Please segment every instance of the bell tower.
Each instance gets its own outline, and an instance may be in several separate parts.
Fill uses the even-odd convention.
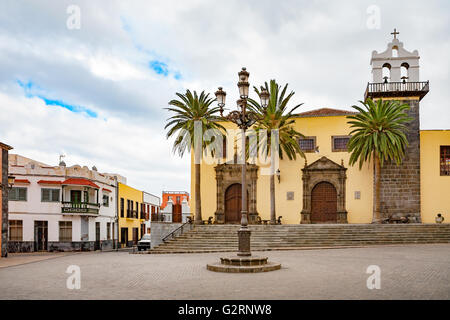
[[[429,90],[429,81],[420,81],[419,74],[419,54],[417,50],[411,52],[407,51],[397,37],[399,33],[394,29],[392,41],[387,45],[387,49],[380,53],[373,51],[370,63],[372,70],[372,82],[368,83],[365,93],[364,99],[370,98],[374,100],[398,100],[401,104],[406,103],[410,105],[408,113],[412,120],[408,125],[407,138],[409,143],[402,163],[399,167],[394,163],[385,163],[381,170],[381,183],[380,208],[383,219],[391,217],[396,218],[409,216],[409,222],[421,223],[420,206],[420,125],[419,106],[420,102]]]

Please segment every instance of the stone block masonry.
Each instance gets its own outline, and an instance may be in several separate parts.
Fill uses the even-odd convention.
[[[407,137],[409,144],[406,150],[402,164],[398,166],[395,162],[385,162],[381,170],[380,206],[382,218],[407,216],[411,217],[412,222],[421,223],[420,206],[420,131],[419,100],[399,100],[402,104],[407,103],[411,107],[407,114],[413,119],[408,125]],[[374,185],[374,198],[375,196],[375,183]]]

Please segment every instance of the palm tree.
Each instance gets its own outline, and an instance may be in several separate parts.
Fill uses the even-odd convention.
[[[255,100],[249,98],[249,109],[253,112],[257,114],[257,121],[254,127],[257,133],[261,130],[266,130],[268,134],[260,141],[259,146],[260,150],[266,157],[270,155],[271,160],[270,177],[270,224],[276,224],[275,197],[275,169],[279,168],[274,168],[276,155],[271,152],[271,142],[273,133],[277,131],[279,140],[278,153],[281,160],[284,154],[291,160],[296,159],[297,153],[305,157],[298,143],[298,139],[304,137],[301,133],[295,130],[293,126],[295,122],[294,117],[294,111],[303,104],[299,104],[288,111],[288,104],[290,100],[295,93],[292,91],[286,96],[288,84],[281,88],[275,80],[271,80],[269,85],[265,81],[265,86],[261,87],[261,91],[266,89],[270,94],[269,102],[266,108],[262,106]],[[260,96],[260,90],[254,87],[255,92]]]
[[[188,151],[194,150],[195,168],[195,217],[194,221],[197,225],[202,223],[200,177],[200,169],[203,152],[206,148],[208,144],[214,141],[212,138],[210,142],[205,141],[202,136],[205,131],[211,129],[216,129],[221,136],[219,129],[224,130],[223,126],[216,122],[220,120],[216,115],[219,111],[219,107],[210,107],[215,100],[203,91],[202,91],[199,97],[195,90],[192,95],[191,90],[187,90],[185,94],[176,93],[180,100],[171,100],[169,103],[170,107],[166,109],[175,114],[168,119],[164,129],[169,129],[167,133],[167,139],[176,135],[173,146],[173,151],[178,153],[182,157],[187,149]]]
[[[370,162],[373,156],[375,171],[375,208],[373,214],[373,223],[381,223],[380,200],[380,188],[381,168],[385,161],[395,161],[397,165],[401,165],[408,143],[406,135],[407,127],[407,123],[412,120],[405,111],[409,110],[410,106],[393,100],[382,101],[381,99],[375,102],[368,98],[365,102],[359,101],[364,107],[353,106],[358,112],[357,114],[348,116],[350,127],[355,129],[350,132],[351,137],[348,144],[348,150],[351,154],[349,164],[353,166],[359,159],[359,168],[361,169],[364,162]]]

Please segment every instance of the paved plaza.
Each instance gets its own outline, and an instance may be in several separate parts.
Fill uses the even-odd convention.
[[[418,245],[339,249],[259,252],[253,253],[268,255],[269,261],[282,262],[282,269],[268,273],[246,274],[231,274],[217,273],[206,270],[206,264],[217,261],[221,255],[217,253],[199,254],[145,255],[137,255],[124,252],[95,252],[60,255],[51,259],[33,260],[29,263],[5,266],[0,269],[0,299],[450,299],[450,245]],[[66,280],[70,275],[65,272],[70,265],[79,266],[81,271],[81,289],[67,290]],[[367,279],[371,275],[365,272],[370,265],[378,265],[381,271],[381,289],[367,289]]]

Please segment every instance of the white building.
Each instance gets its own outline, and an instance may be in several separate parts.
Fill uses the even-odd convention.
[[[151,222],[152,218],[151,217],[159,213],[161,203],[160,198],[152,194],[143,191],[143,203],[145,207],[146,205],[146,211],[148,214],[145,221],[145,233],[150,233],[151,231]]]
[[[91,170],[85,166],[75,165],[67,168],[63,161],[59,166],[50,166],[19,155],[9,155],[9,172],[16,178],[14,186],[11,190],[9,200],[9,233],[8,252],[57,251],[111,249],[115,247],[117,236],[117,188],[118,182],[126,183],[125,178],[115,174],[98,173],[95,167]]]

